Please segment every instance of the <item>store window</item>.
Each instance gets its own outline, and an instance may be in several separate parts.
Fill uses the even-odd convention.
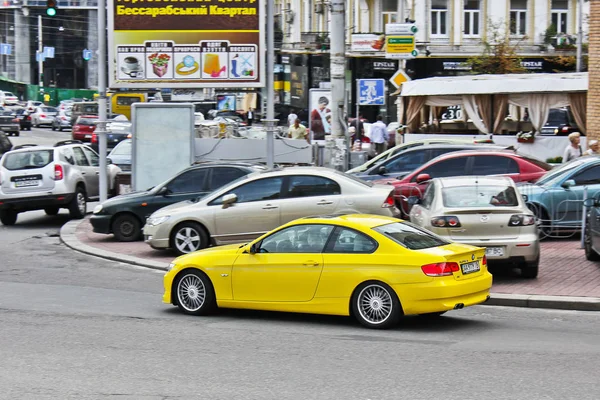
[[[552,0],[551,7],[551,17],[552,25],[556,26],[557,33],[568,33],[568,16],[569,12],[568,7],[568,0]]]
[[[431,37],[446,37],[448,34],[448,0],[432,0],[431,11]]]
[[[527,35],[527,0],[510,0],[510,31],[511,35]]]
[[[467,0],[464,4],[464,36],[469,37],[474,37],[480,35],[480,28],[481,10],[480,12],[481,0]]]

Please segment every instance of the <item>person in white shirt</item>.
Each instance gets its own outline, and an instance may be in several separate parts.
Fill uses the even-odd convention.
[[[295,122],[298,117],[293,110],[292,110],[290,114],[288,116],[288,126],[292,126]]]
[[[388,140],[389,136],[386,125],[383,122],[383,116],[379,115],[376,122],[371,126],[371,136],[370,141],[375,144],[376,153],[379,154],[383,153],[385,150],[385,145]]]
[[[585,153],[585,155],[600,155],[599,146],[600,148],[598,140],[591,140],[588,145],[590,147],[589,148]]]
[[[582,156],[583,152],[580,143],[580,132],[574,132],[568,135],[570,143],[566,148],[563,155],[562,163],[566,163],[577,158]]]

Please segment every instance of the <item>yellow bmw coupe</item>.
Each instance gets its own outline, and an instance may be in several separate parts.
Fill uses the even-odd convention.
[[[437,316],[447,311],[486,302],[493,279],[487,268],[485,249],[451,242],[407,222],[384,216],[355,214],[304,218],[293,221],[274,230],[247,244],[215,247],[195,252],[175,259],[164,277],[164,302],[178,306],[186,314],[207,315],[218,307],[230,308],[353,316],[363,325],[370,328],[387,328],[393,326],[402,315],[423,314]]]

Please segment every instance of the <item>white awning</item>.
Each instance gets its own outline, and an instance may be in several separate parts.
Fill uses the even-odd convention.
[[[473,75],[446,77],[436,77],[409,81],[402,84],[400,96],[434,96],[484,94],[566,93],[573,92],[584,92],[588,90],[588,73],[535,73],[530,74],[490,75]]]

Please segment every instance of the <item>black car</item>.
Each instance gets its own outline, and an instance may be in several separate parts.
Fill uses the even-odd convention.
[[[12,135],[19,136],[20,134],[20,126],[15,114],[9,110],[0,111],[0,130],[8,135]]]
[[[13,148],[13,146],[10,140],[6,134],[4,132],[0,131],[0,157],[5,153],[9,151]]]
[[[546,124],[541,129],[541,135],[567,136],[573,132],[579,132],[579,129],[569,108],[549,109],[548,118]],[[585,136],[583,132],[580,133]]]
[[[30,114],[32,114],[25,108],[20,108],[15,111],[15,114],[16,118],[19,122],[20,128],[20,130],[31,130],[32,126],[32,122]]]
[[[178,202],[197,199],[231,182],[254,172],[267,169],[261,165],[245,163],[204,163],[202,164],[194,165],[182,171],[171,179],[146,191],[141,191],[117,196],[97,206],[90,220],[94,232],[108,234],[113,233],[115,238],[119,241],[133,241],[141,239],[142,229],[146,220],[152,213],[161,208]]]

